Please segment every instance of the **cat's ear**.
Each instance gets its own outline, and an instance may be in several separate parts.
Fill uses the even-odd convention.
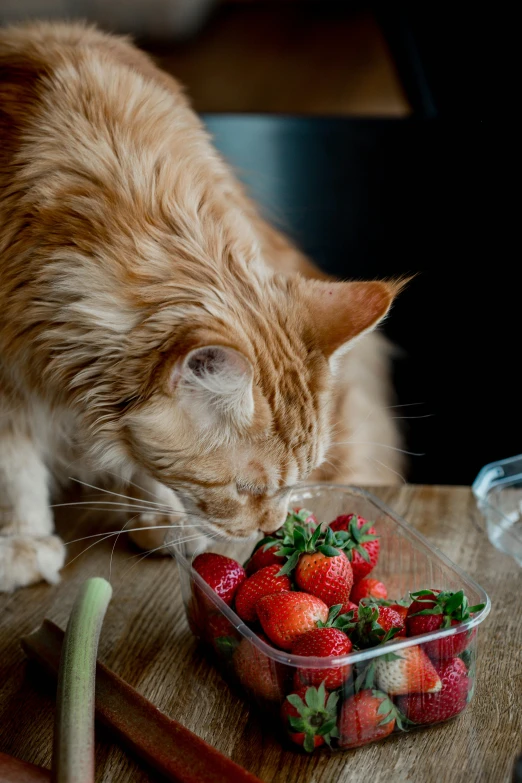
[[[240,427],[248,427],[252,420],[254,411],[253,386],[253,369],[247,358],[236,349],[221,345],[206,345],[192,350],[183,358],[178,360],[171,371],[169,381],[169,390],[177,396],[178,401],[196,423],[204,428],[217,426],[224,421]]]
[[[338,356],[351,346],[354,340],[372,330],[384,319],[397,295],[408,282],[409,278],[392,281],[314,282],[308,285],[308,296],[309,310],[313,330],[326,357]]]

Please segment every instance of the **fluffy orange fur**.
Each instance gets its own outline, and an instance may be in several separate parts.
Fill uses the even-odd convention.
[[[285,488],[310,477],[350,483],[394,483],[403,470],[400,434],[390,413],[389,345],[375,328],[384,319],[403,281],[336,282],[327,278],[280,233],[264,221],[225,161],[220,157],[177,81],[156,68],[152,61],[129,42],[82,24],[34,23],[0,30],[0,505],[0,589],[8,590],[43,578],[55,582],[63,561],[63,546],[54,535],[48,497],[53,476],[118,474],[122,481],[138,484],[174,510],[180,506],[204,519],[209,531],[241,537],[278,528],[286,514]]]

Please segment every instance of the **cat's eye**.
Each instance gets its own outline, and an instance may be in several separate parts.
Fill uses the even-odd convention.
[[[236,481],[236,490],[238,494],[243,495],[247,494],[249,495],[258,496],[265,495],[269,488],[255,485],[246,481]]]

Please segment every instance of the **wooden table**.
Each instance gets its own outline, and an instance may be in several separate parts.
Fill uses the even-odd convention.
[[[113,538],[90,549],[66,566],[60,586],[40,585],[0,598],[0,750],[44,766],[50,767],[54,699],[27,665],[18,640],[48,617],[63,627],[81,582],[94,575],[110,577],[115,591],[101,633],[99,658],[171,717],[175,718],[267,783],[454,783],[510,783],[513,761],[522,748],[522,615],[520,607],[522,571],[511,558],[496,551],[488,542],[469,487],[408,485],[400,488],[372,488],[372,492],[391,506],[482,585],[492,599],[492,612],[480,627],[476,693],[470,706],[457,720],[351,751],[310,756],[282,748],[244,702],[233,696],[222,679],[204,659],[188,629],[179,592],[177,567],[170,558],[139,557],[123,535],[116,544],[111,576],[108,571]],[[97,737],[97,783],[144,783],[158,779],[136,763],[99,731]],[[89,520],[73,514],[61,515],[57,526],[66,540],[108,529],[105,514],[91,514]],[[70,545],[70,559],[80,554],[91,541]]]

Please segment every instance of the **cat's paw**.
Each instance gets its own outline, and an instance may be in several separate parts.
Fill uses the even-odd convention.
[[[58,536],[45,536],[37,538],[25,535],[13,535],[11,536],[0,536],[0,592],[11,592],[19,588],[43,581],[53,584],[60,582],[60,571],[64,565],[65,557],[65,546]]]

